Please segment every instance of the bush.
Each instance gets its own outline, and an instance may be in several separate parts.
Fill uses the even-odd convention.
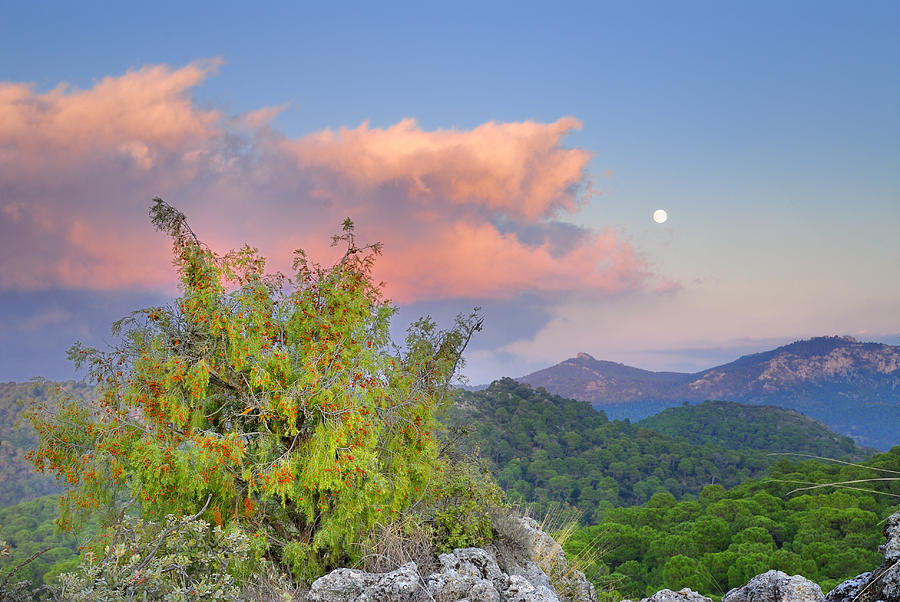
[[[445,553],[457,548],[480,547],[492,542],[491,510],[504,502],[504,493],[495,483],[488,472],[472,461],[449,462],[435,486],[436,502],[433,509],[434,542],[438,552]]]
[[[345,246],[342,259],[325,268],[296,251],[293,277],[265,273],[265,259],[248,247],[219,256],[201,243],[181,213],[157,198],[149,211],[154,225],[171,237],[183,295],[171,306],[142,309],[113,325],[120,342],[108,353],[76,345],[69,353],[78,366],[85,365],[101,392],[96,402],[61,400],[58,406],[36,406],[29,415],[41,441],[30,457],[38,469],[54,473],[71,487],[62,500],[59,527],[76,530],[89,516],[101,517],[101,527],[111,524],[127,498],[136,499],[148,521],[195,513],[205,499],[211,500],[199,518],[230,533],[245,529],[255,541],[266,541],[268,558],[301,579],[310,580],[332,567],[360,560],[360,543],[374,526],[398,519],[410,505],[426,497],[438,458],[435,415],[450,402],[451,383],[470,337],[482,327],[477,310],[443,331],[427,317],[410,326],[404,350],[390,342],[389,321],[394,312],[370,274],[381,245],[357,246],[352,221],[346,220],[332,243]],[[447,532],[454,541],[475,540],[480,527],[460,533]],[[129,571],[129,557],[110,566]]]
[[[227,530],[220,526],[213,526],[195,516],[179,518],[169,515],[163,524],[125,517],[100,557],[93,551],[85,552],[80,574],[67,573],[60,575],[58,593],[60,599],[71,601],[158,599],[179,600],[199,599],[210,600],[236,600],[241,592],[234,575],[248,574],[247,567],[252,565],[251,541],[247,534],[235,527]]]

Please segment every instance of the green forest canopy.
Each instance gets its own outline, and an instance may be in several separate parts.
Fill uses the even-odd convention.
[[[698,494],[707,484],[718,484],[730,489],[750,478],[762,478],[779,457],[761,450],[736,450],[711,442],[696,445],[681,437],[674,437],[625,421],[608,421],[605,415],[586,403],[550,394],[545,390],[506,378],[494,382],[486,390],[461,393],[450,414],[449,423],[470,432],[460,445],[479,450],[512,500],[528,503],[538,515],[555,502],[577,507],[586,522],[599,522],[609,507],[642,504],[659,492],[670,492],[676,499]],[[829,447],[825,444],[785,441],[762,433],[762,440],[773,440],[774,452],[805,450],[811,445],[820,450],[845,451],[843,446]],[[829,442],[834,434],[825,429],[813,433],[822,441]]]

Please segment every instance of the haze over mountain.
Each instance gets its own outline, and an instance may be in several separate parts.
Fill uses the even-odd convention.
[[[877,343],[860,342],[851,337],[819,337],[795,342],[766,352],[744,356],[733,362],[695,373],[652,372],[609,361],[598,360],[585,353],[518,379],[534,386],[542,386],[553,393],[586,401],[603,410],[612,418],[640,419],[687,401],[724,400],[759,405],[773,405],[795,410],[823,422],[837,432],[851,437],[861,444],[884,450],[900,443],[900,347]]]

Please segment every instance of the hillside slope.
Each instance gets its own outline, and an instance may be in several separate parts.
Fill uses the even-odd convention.
[[[482,392],[460,392],[448,421],[453,427],[469,429],[469,435],[460,442],[464,451],[477,448],[512,499],[535,504],[539,510],[554,502],[566,503],[586,512],[589,522],[596,510],[606,507],[638,504],[646,501],[656,492],[667,491],[679,499],[686,494],[695,494],[711,483],[732,487],[748,478],[762,476],[777,457],[753,450],[734,451],[719,445],[693,445],[682,437],[672,437],[626,422],[613,422],[586,403],[554,395],[507,378],[496,381]]]
[[[700,404],[669,408],[658,414],[640,421],[636,424],[675,437],[683,437],[695,444],[717,443],[731,449],[753,449],[774,452],[795,452],[824,457],[851,460],[864,460],[875,454],[876,450],[857,446],[851,438],[834,433],[821,422],[807,417],[796,411],[772,406],[761,406],[721,401],[707,401]]]

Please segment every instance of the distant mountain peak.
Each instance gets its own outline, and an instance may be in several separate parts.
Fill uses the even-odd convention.
[[[854,437],[861,443],[887,449],[900,441],[900,347],[874,342],[860,342],[851,335],[815,337],[798,341],[767,351],[744,356],[735,361],[695,373],[653,372],[608,361],[600,361],[582,351],[572,358],[520,378],[533,386],[543,386],[550,392],[608,408],[624,404],[631,406],[628,412],[636,418],[639,404],[647,409],[715,399],[780,406],[797,410],[822,421],[838,432]]]
[[[846,346],[851,345],[858,345],[862,344],[854,337],[849,335],[837,335],[833,336],[821,336],[798,340],[778,348],[775,351],[798,348],[807,349],[826,349]]]

